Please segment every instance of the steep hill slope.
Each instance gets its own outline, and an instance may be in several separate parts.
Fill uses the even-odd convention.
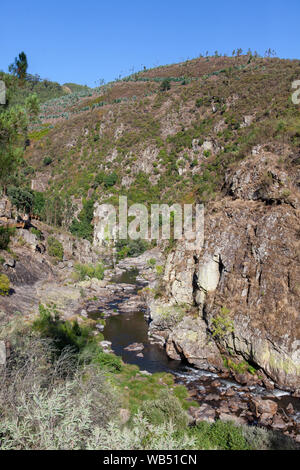
[[[202,367],[220,369],[232,354],[238,361],[242,358],[262,370],[281,386],[295,390],[299,389],[300,360],[299,347],[299,287],[300,283],[299,246],[300,117],[299,108],[291,100],[292,82],[300,78],[300,61],[243,57],[202,58],[180,64],[144,71],[86,93],[62,97],[44,104],[39,124],[33,124],[26,154],[27,165],[19,173],[24,185],[44,194],[42,216],[46,221],[60,223],[87,238],[92,238],[92,216],[94,202],[108,201],[118,204],[118,194],[127,195],[130,202],[204,202],[206,206],[204,250],[187,251],[185,244],[180,243],[171,251],[167,263],[162,287],[151,301],[152,329],[163,338],[171,357],[186,357],[191,363]],[[159,314],[175,306],[184,306],[185,316],[179,323],[177,317],[166,326]]]
[[[30,145],[27,150],[26,159],[38,179],[48,180],[44,189],[59,196],[64,202],[68,196],[85,197],[93,193],[96,198],[104,199],[123,190],[132,200],[139,201],[161,198],[167,201],[183,200],[185,196],[206,200],[223,186],[225,169],[233,166],[246,157],[254,146],[267,144],[282,158],[283,167],[289,166],[292,158],[286,158],[289,153],[297,153],[299,142],[299,110],[291,101],[291,84],[300,74],[300,62],[275,59],[252,59],[249,64],[249,57],[227,58],[199,59],[182,64],[147,71],[98,89],[89,96],[79,98],[70,95],[45,104],[41,118],[42,129],[32,131]],[[103,184],[103,174],[108,175],[115,172],[118,180],[113,187]],[[162,91],[163,78],[170,78],[170,90]],[[45,166],[44,157],[51,159],[51,163]]]

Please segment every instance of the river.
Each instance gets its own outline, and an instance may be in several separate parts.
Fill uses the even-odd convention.
[[[138,365],[141,370],[145,370],[151,373],[160,372],[168,372],[174,374],[176,383],[184,384],[190,389],[196,390],[196,399],[200,402],[207,402],[208,396],[214,396],[214,399],[210,399],[209,403],[217,407],[225,398],[226,390],[233,389],[241,403],[249,403],[249,395],[272,399],[278,403],[278,408],[284,411],[290,402],[295,410],[294,420],[300,423],[300,402],[299,398],[292,397],[289,393],[278,389],[271,391],[257,385],[248,387],[244,387],[233,380],[222,378],[217,374],[197,369],[181,361],[171,360],[160,345],[151,343],[148,336],[148,326],[145,312],[137,311],[122,313],[118,314],[118,305],[114,303],[116,314],[107,318],[105,327],[103,332],[105,339],[112,343],[112,350],[126,363]],[[120,276],[114,278],[112,282],[119,283],[132,284],[136,286],[136,291],[143,286],[136,279],[138,272],[135,270],[125,272]],[[132,343],[142,343],[144,347],[143,351],[135,352],[124,349]],[[220,383],[217,387],[213,384]],[[240,416],[240,411],[235,414]],[[92,317],[95,318],[95,312]]]

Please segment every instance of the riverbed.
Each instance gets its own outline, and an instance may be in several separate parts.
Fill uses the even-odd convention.
[[[132,311],[119,313],[117,302],[114,306],[115,313],[107,318],[103,333],[106,340],[112,342],[112,350],[126,363],[138,365],[141,370],[145,370],[151,373],[160,372],[173,373],[176,383],[183,384],[191,391],[193,398],[202,403],[207,403],[217,409],[222,409],[238,419],[242,419],[251,399],[255,396],[275,401],[282,416],[286,414],[286,408],[290,403],[293,407],[295,412],[293,416],[294,423],[300,423],[300,399],[292,396],[287,392],[279,389],[269,390],[257,385],[251,386],[243,386],[229,378],[225,378],[215,373],[197,369],[181,361],[172,360],[168,357],[164,348],[158,344],[154,344],[149,340],[147,318],[144,311]],[[134,294],[145,284],[136,280],[138,274],[137,270],[123,272],[120,276],[113,278],[113,282],[120,284],[130,284],[135,286]],[[125,349],[133,343],[142,343],[145,348],[141,351],[129,351]],[[255,419],[252,424],[257,424]]]

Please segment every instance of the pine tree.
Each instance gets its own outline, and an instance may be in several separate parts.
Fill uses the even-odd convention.
[[[9,67],[9,72],[16,76],[21,80],[25,80],[27,72],[28,67],[28,63],[26,55],[24,51],[23,51],[18,55],[20,56],[16,57],[14,63],[12,63]]]

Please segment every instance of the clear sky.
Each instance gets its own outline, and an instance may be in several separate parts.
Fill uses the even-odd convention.
[[[177,62],[196,57],[201,53],[218,51],[229,54],[236,48],[251,49],[263,54],[268,47],[274,49],[279,57],[300,59],[300,39],[299,34],[300,12],[300,0],[126,0],[103,1],[99,0],[52,0],[46,2],[42,0],[1,0],[0,5],[0,69],[5,71],[18,53],[24,50],[27,55],[29,64],[28,72],[62,83],[73,82],[94,86],[97,80],[104,78],[106,82],[140,69],[144,66],[150,67]]]

